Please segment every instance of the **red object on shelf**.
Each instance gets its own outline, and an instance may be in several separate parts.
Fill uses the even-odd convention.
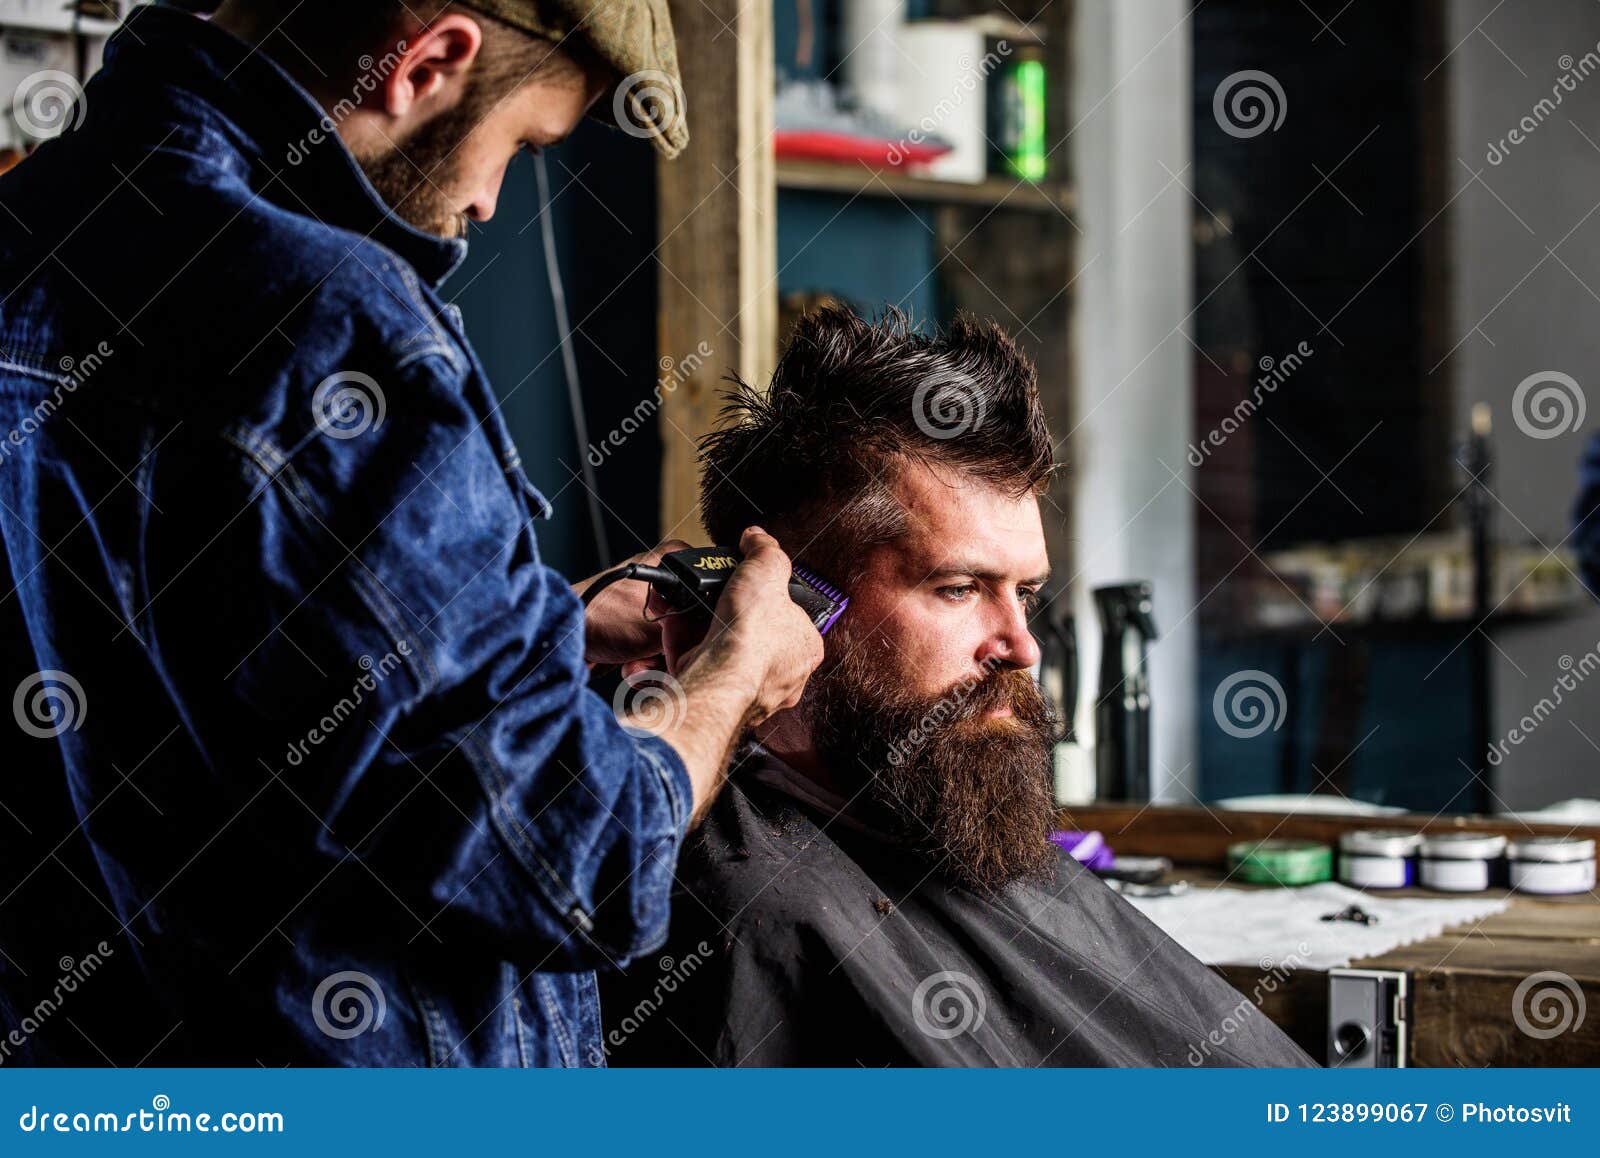
[[[951,146],[926,142],[893,141],[853,136],[830,131],[778,129],[774,134],[774,155],[778,159],[866,164],[874,167],[898,168],[908,164],[924,164],[951,152]]]

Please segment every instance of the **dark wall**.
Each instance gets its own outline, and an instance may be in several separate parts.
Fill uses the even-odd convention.
[[[511,165],[494,219],[473,232],[468,259],[444,289],[461,307],[469,334],[486,367],[531,479],[551,500],[556,514],[537,528],[545,559],[571,578],[591,574],[611,561],[598,558],[582,474],[583,452],[575,437],[541,233],[534,159],[524,155]],[[601,440],[656,382],[655,156],[647,144],[602,125],[585,122],[567,143],[546,152],[559,264],[564,281],[591,443]],[[597,470],[598,491],[613,556],[623,556],[654,544],[658,519],[659,438],[653,423],[629,437]]]
[[[1303,541],[1413,531],[1434,513],[1424,509],[1424,465],[1419,459],[1423,388],[1420,249],[1412,241],[1424,224],[1420,30],[1414,9],[1377,0],[1309,2],[1325,22],[1339,16],[1329,33],[1301,3],[1264,4],[1250,0],[1214,0],[1194,12],[1194,187],[1198,219],[1210,212],[1231,222],[1232,232],[1197,248],[1196,341],[1224,369],[1258,366],[1262,357],[1280,360],[1304,339],[1316,352],[1275,394],[1250,433],[1249,516],[1271,550]],[[1242,70],[1263,70],[1280,82],[1287,110],[1281,128],[1241,139],[1224,131],[1213,111],[1214,94],[1226,78]],[[1201,393],[1200,430],[1237,401],[1238,375]],[[1329,470],[1360,442],[1360,452],[1336,474],[1337,487],[1321,485],[1317,466]]]
[[[1462,631],[1403,624],[1275,631],[1250,627],[1263,594],[1285,599],[1256,554],[1298,545],[1443,529],[1432,482],[1452,470],[1439,449],[1436,378],[1430,384],[1426,310],[1446,271],[1426,266],[1424,236],[1433,219],[1428,182],[1445,146],[1428,135],[1427,78],[1437,64],[1427,23],[1437,8],[1364,0],[1268,4],[1247,0],[1211,0],[1193,12],[1193,184],[1196,222],[1195,413],[1197,432],[1215,431],[1270,367],[1307,342],[1312,351],[1195,471],[1198,589],[1210,593],[1201,612],[1201,780],[1205,797],[1329,790],[1407,808],[1463,810],[1479,802],[1463,787],[1476,760],[1473,738],[1474,651],[1458,646]],[[1289,719],[1270,734],[1240,740],[1220,727],[1210,696],[1233,672],[1263,672],[1284,688]],[[1285,113],[1278,129],[1244,136],[1226,132],[1213,104],[1220,85],[1245,70],[1265,72],[1281,86]]]

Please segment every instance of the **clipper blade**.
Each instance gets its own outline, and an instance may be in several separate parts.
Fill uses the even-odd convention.
[[[813,623],[821,634],[826,634],[846,608],[850,600],[838,588],[803,566],[795,565],[792,569],[790,589],[795,601],[810,614]]]

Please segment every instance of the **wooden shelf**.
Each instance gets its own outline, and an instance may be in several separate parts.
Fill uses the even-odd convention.
[[[1008,11],[987,13],[969,18],[962,22],[983,32],[988,36],[1020,44],[1044,45],[1045,33],[1042,26],[1026,23],[1013,17]]]
[[[776,182],[779,189],[891,198],[937,203],[989,205],[1014,210],[1071,214],[1075,203],[1073,191],[1063,184],[1047,182],[1038,184],[995,176],[978,183],[946,181],[860,165],[781,160],[776,163]]]
[[[24,15],[0,15],[0,30],[39,33],[66,34],[78,33],[90,37],[109,37],[120,27],[119,23],[98,18],[84,17],[73,23],[70,14],[57,14]]]
[[[66,34],[78,33],[89,37],[108,37],[120,27],[120,21],[101,17],[83,16],[74,21],[71,5],[62,0],[38,4],[19,3],[14,1],[0,4],[0,29],[8,31]]]
[[[1260,643],[1264,644],[1310,642],[1327,635],[1331,642],[1335,637],[1379,640],[1451,637],[1457,632],[1468,636],[1479,626],[1490,629],[1552,623],[1582,615],[1589,609],[1587,603],[1575,602],[1570,605],[1535,611],[1500,611],[1481,618],[1470,615],[1443,617],[1422,616],[1407,618],[1332,619],[1324,623],[1312,619],[1302,623],[1275,625],[1230,624],[1222,628],[1204,630],[1204,639],[1214,644]]]

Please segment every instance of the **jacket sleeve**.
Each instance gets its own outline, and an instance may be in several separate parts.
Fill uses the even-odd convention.
[[[183,568],[185,585],[229,590],[228,611],[213,624],[231,697],[271,741],[262,763],[280,770],[308,806],[306,835],[322,856],[361,863],[422,937],[457,926],[542,969],[609,967],[657,947],[665,938],[673,870],[691,812],[691,782],[674,748],[652,736],[624,732],[608,703],[587,688],[582,607],[566,581],[541,562],[531,522],[543,501],[520,470],[498,417],[451,382],[451,369],[435,354],[396,371],[344,375],[341,424],[313,424],[289,446],[255,428],[228,431],[227,450],[249,492],[244,510],[231,516],[222,502],[208,522],[228,521],[222,540]],[[205,504],[202,481],[171,501]]]

